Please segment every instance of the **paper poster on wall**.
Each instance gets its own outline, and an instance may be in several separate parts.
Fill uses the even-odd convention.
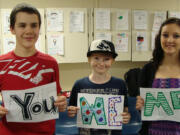
[[[6,34],[11,33],[10,28],[10,12],[6,11],[2,12],[2,13],[3,27],[2,25],[3,29],[3,33]]]
[[[180,122],[180,116],[179,118],[180,112],[180,104],[179,100],[180,92],[180,88],[142,88],[140,90],[140,94],[141,96],[144,100],[144,108],[142,108],[141,117],[142,115],[142,120],[148,121],[149,120],[151,121],[166,120]]]
[[[158,31],[154,31],[152,32],[151,33],[151,50],[154,50],[155,44],[155,38]]]
[[[58,32],[63,31],[64,27],[64,23],[63,10],[59,9],[47,9],[46,12],[46,17],[47,15],[46,19],[46,23],[47,23],[46,27],[47,31],[54,31]]]
[[[154,31],[158,31],[161,25],[166,19],[166,12],[155,12],[154,16],[153,29]]]
[[[96,17],[95,21],[96,29],[97,30],[110,30],[110,10],[106,9],[96,9],[96,13],[95,11]]]
[[[71,11],[70,14],[70,23],[69,21],[70,26],[69,24],[70,28],[69,27],[70,31],[71,32],[84,32],[84,20],[85,22],[84,17],[84,12],[82,11]]]
[[[128,18],[129,20],[128,16],[129,12],[128,10],[121,10],[117,12],[116,17],[116,30],[128,30],[129,29],[128,26],[129,28],[129,23]]]
[[[96,39],[101,39],[111,41],[112,34],[110,33],[102,33],[98,32],[97,34],[96,32]]]
[[[49,34],[47,35],[47,39],[48,47],[47,45],[48,53],[48,54],[53,55],[64,55],[64,36],[63,34],[55,33],[57,34],[53,33],[55,34]]]
[[[136,37],[136,51],[147,51],[148,49],[147,36],[146,32],[137,32]]]
[[[108,95],[96,94],[78,93],[78,107],[80,107],[80,109],[77,114],[77,126],[80,127],[86,128],[105,129],[118,129],[118,130],[122,129],[122,118],[121,113],[123,112],[124,96],[116,95]]]
[[[117,52],[128,52],[128,33],[122,32],[123,33],[118,33],[116,36],[116,43],[115,48]]]
[[[175,17],[180,19],[180,12],[170,11],[168,11],[168,17]]]
[[[4,54],[8,52],[13,50],[14,49],[16,45],[16,41],[15,36],[4,36],[3,39],[3,52]]]
[[[134,28],[136,29],[143,30],[147,30],[148,22],[148,15],[147,11],[139,10],[135,10],[133,11],[134,15],[133,13],[134,17]]]
[[[53,119],[57,119],[59,117],[59,113],[57,108],[54,105],[54,101],[55,101],[57,97],[56,82],[29,89],[19,90],[3,90],[2,93],[3,101],[6,109],[7,108],[8,109],[8,113],[6,116],[7,121],[10,122],[22,122],[26,123],[31,122],[39,122]]]
[[[41,48],[41,37],[39,36],[38,40],[36,42],[35,46],[37,50],[42,51]]]

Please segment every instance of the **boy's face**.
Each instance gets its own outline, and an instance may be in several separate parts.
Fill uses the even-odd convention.
[[[11,32],[16,36],[16,48],[23,49],[35,49],[35,44],[38,38],[39,34],[39,30],[40,30],[39,26],[39,22],[38,17],[36,14],[29,14],[25,12],[18,12],[16,16],[16,21],[14,27],[15,28],[11,28]]]
[[[93,71],[93,73],[102,74],[106,74],[110,68],[111,66],[114,61],[113,57],[110,55],[106,55],[102,53],[92,53],[92,54],[88,59],[89,62]]]

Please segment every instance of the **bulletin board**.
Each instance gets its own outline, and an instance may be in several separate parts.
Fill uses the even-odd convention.
[[[60,22],[63,24],[61,30],[57,31],[54,30],[52,31],[47,30],[47,25],[48,27],[47,20],[46,23],[46,52],[51,54],[54,58],[55,57],[59,64],[60,63],[76,63],[87,62],[87,58],[86,55],[88,48],[89,41],[88,40],[89,32],[88,23],[88,9],[86,8],[60,8],[62,9],[58,9],[61,15],[61,18],[63,18],[63,22]],[[53,54],[52,48],[49,48],[47,47],[51,45],[49,44],[54,44],[58,41],[52,39],[54,38],[58,39],[60,38],[62,39],[57,42],[61,42],[61,48],[59,48],[59,51],[55,54]],[[53,9],[48,8],[47,10],[46,8],[46,16],[48,11],[49,10],[55,10]],[[83,27],[78,26],[80,25],[83,25]],[[81,23],[79,20],[81,20],[82,19]]]
[[[104,39],[112,41],[114,43],[116,51],[118,54],[118,58],[117,56],[116,61],[130,61],[131,59],[131,10],[127,9],[108,8],[94,8],[92,15],[93,15],[93,22],[94,22],[92,27],[93,29],[93,39]],[[121,25],[125,24],[124,25],[124,26]]]
[[[133,10],[132,13],[132,61],[149,61],[152,57],[152,52],[154,48],[154,43],[155,37],[157,33],[162,22],[166,19],[167,15],[167,12],[165,11],[157,11],[139,10]]]

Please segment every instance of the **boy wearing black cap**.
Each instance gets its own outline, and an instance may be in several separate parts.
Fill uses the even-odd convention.
[[[94,40],[89,47],[87,54],[88,60],[90,64],[92,70],[90,75],[81,79],[76,81],[72,89],[68,110],[68,115],[73,118],[76,114],[79,107],[77,107],[77,101],[78,93],[102,94],[121,95],[125,95],[125,108],[123,114],[122,112],[123,122],[124,124],[128,123],[130,119],[130,115],[128,112],[127,104],[127,100],[126,96],[127,92],[126,86],[123,80],[119,79],[120,78],[112,77],[108,72],[115,59],[117,55],[115,51],[114,45],[112,42],[105,40]],[[103,135],[116,134],[120,135],[121,131],[114,130],[112,131],[104,129],[88,129],[80,128],[80,134],[87,135],[92,135],[90,134],[99,135]]]

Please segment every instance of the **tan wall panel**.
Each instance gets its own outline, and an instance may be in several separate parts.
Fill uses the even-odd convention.
[[[28,0],[28,2],[38,8],[44,8],[65,7],[73,7],[82,8],[114,8],[131,9],[135,9],[156,10],[173,10],[180,11],[180,0]],[[88,75],[90,72],[89,64],[87,63],[78,63],[74,64],[60,64],[60,80],[63,90],[70,90],[75,80]],[[141,67],[146,63],[140,62],[116,62],[111,69],[112,75],[123,78],[125,72],[127,72],[130,68]],[[27,0],[0,0],[0,8],[13,8],[17,3],[26,2]]]

